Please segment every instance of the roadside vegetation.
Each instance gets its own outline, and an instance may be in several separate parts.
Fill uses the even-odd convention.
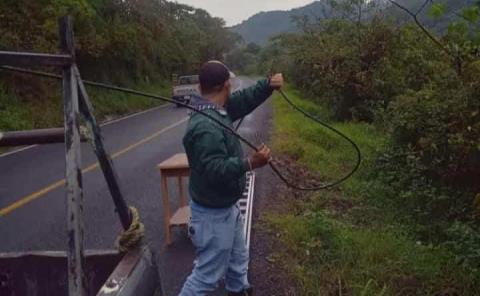
[[[276,233],[287,248],[279,251],[282,256],[287,256],[285,268],[297,279],[301,295],[476,295],[480,292],[477,284],[480,276],[474,265],[462,264],[464,253],[458,253],[446,244],[435,244],[431,241],[421,240],[416,233],[417,224],[404,222],[401,213],[405,210],[387,206],[390,195],[386,195],[384,189],[390,185],[375,176],[376,163],[388,145],[387,134],[373,124],[362,122],[343,122],[333,119],[327,106],[312,102],[311,97],[291,88],[286,92],[296,104],[323,119],[351,137],[359,146],[363,154],[363,162],[361,170],[339,189],[330,190],[309,194],[305,198],[291,201],[289,214],[269,214],[265,221],[269,228]],[[334,135],[292,110],[277,94],[274,100],[274,122],[273,145],[274,151],[288,156],[318,175],[324,180],[332,180],[347,172],[354,159],[352,148]]]
[[[33,97],[37,92],[33,94],[26,94],[22,96],[13,91],[7,91],[8,88],[0,88],[0,130],[8,131],[52,127],[59,127],[63,126],[63,100],[61,96],[61,88],[57,85],[50,83],[51,87],[47,92],[51,94],[46,97]],[[112,119],[118,116],[136,112],[157,106],[161,104],[161,102],[126,94],[115,92],[102,91],[88,88],[89,95],[95,108],[95,116],[102,121]],[[170,88],[165,85],[154,85],[134,86],[146,91],[168,96],[170,92]]]
[[[162,94],[167,96],[171,94],[171,74],[193,74],[201,63],[209,59],[221,59],[223,54],[233,48],[238,40],[239,36],[228,31],[223,20],[211,16],[204,10],[172,2],[151,0],[141,1],[70,0],[54,1],[4,0],[0,6],[0,50],[28,51],[54,53],[58,52],[59,44],[57,19],[67,14],[74,16],[74,22],[77,62],[84,79],[110,83]],[[0,130],[13,130],[61,126],[63,121],[61,93],[59,83],[29,76],[9,73],[0,70]],[[107,119],[113,116],[135,112],[159,104],[151,100],[132,96],[88,89],[99,119]]]
[[[357,12],[368,9],[372,2],[346,1],[345,17],[320,21],[303,21],[303,33],[279,35],[259,52],[260,73],[283,71],[292,85],[288,92],[298,104],[351,136],[359,145],[364,155],[362,167],[352,178],[337,189],[312,194],[293,203],[291,214],[271,215],[268,220],[271,228],[278,232],[286,247],[287,267],[300,283],[303,295],[478,295],[480,275],[480,170],[480,55],[479,6],[465,4],[460,10],[450,11],[449,5],[425,3],[424,12],[434,20],[448,17],[448,29],[435,33],[420,25],[410,22],[400,24],[381,14],[373,14],[363,20]],[[353,165],[353,151],[346,143],[293,111],[278,97],[275,101],[275,127],[273,143],[275,149],[309,169],[324,181],[335,180]],[[418,7],[408,11],[414,15],[425,1],[417,1]]]

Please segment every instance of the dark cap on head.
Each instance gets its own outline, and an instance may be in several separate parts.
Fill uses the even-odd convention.
[[[202,93],[206,94],[221,90],[224,84],[230,77],[230,72],[227,66],[222,63],[218,61],[210,61],[205,63],[201,66],[199,74],[199,78],[200,86]]]

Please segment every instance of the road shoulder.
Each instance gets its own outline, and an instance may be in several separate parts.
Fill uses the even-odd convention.
[[[287,199],[290,194],[286,187],[272,172],[268,167],[258,170],[256,184],[255,199],[253,207],[253,215],[250,252],[250,280],[255,289],[254,292],[256,296],[282,296],[299,295],[299,290],[291,274],[287,272],[288,258],[282,253],[285,249],[282,244],[278,236],[268,224],[268,216],[288,212],[292,204]],[[270,143],[272,124],[273,108],[267,108],[267,111],[262,122],[256,122],[262,127],[257,130],[260,134],[261,138],[265,139],[267,143]]]
[[[289,211],[291,204],[287,199],[286,188],[278,183],[280,182],[269,170],[262,170],[261,175],[263,186],[256,194],[256,198],[254,206],[254,212],[250,254],[251,259],[250,266],[250,278],[255,290],[255,295],[260,296],[282,296],[299,295],[299,290],[295,281],[286,268],[289,264],[289,260],[278,234],[268,225],[268,216],[273,215],[280,215]]]

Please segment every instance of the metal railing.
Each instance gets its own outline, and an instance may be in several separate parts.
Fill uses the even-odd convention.
[[[67,251],[68,273],[68,289],[69,295],[86,295],[86,283],[84,271],[84,233],[83,210],[83,195],[81,165],[81,149],[80,116],[84,119],[90,135],[88,139],[92,146],[97,157],[122,225],[124,229],[128,229],[131,223],[131,214],[123,196],[121,187],[111,159],[107,153],[103,143],[101,131],[93,113],[93,109],[75,61],[74,38],[72,21],[71,17],[67,16],[60,19],[59,28],[61,54],[52,54],[0,51],[0,66],[34,66],[61,67],[62,71],[64,110],[64,129],[35,130],[31,131],[6,133],[0,134],[0,145],[9,146],[65,142],[66,174],[67,217]]]

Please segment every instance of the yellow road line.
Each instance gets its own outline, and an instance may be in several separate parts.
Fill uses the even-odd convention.
[[[15,202],[4,208],[0,209],[0,217],[2,217],[40,197],[64,185],[65,185],[65,179],[62,179],[51,184],[45,187],[40,190],[28,195],[21,198]],[[111,158],[114,159],[136,148],[141,145],[146,143],[163,133],[178,126],[186,121],[187,121],[188,117],[186,117],[181,120],[158,131],[149,136],[118,151],[111,155]],[[96,169],[99,167],[99,163],[97,162],[90,165],[82,170],[83,174],[87,173]]]

